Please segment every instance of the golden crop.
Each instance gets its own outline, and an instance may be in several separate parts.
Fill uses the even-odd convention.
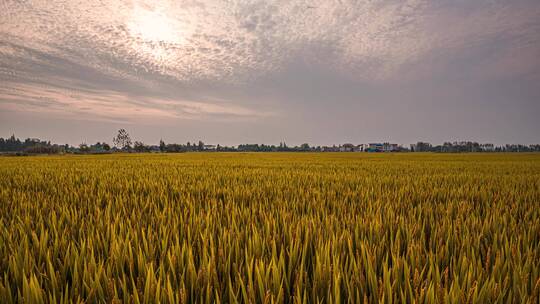
[[[540,295],[540,154],[450,154],[278,153],[187,153],[182,154],[75,156],[0,158],[0,303],[48,303],[95,302],[194,303],[233,302],[254,303],[378,303],[538,303]]]

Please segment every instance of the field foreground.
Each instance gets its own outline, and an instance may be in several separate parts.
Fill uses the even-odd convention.
[[[64,302],[227,303],[405,302],[443,303],[538,303],[540,294],[540,154],[451,154],[279,153],[189,153],[183,154],[28,157],[0,157],[0,303]]]

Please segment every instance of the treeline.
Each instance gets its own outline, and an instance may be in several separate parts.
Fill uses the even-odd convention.
[[[446,142],[441,145],[435,145],[425,142],[412,143],[409,148],[394,144],[384,143],[361,144],[355,145],[348,143],[340,145],[326,146],[311,146],[307,143],[297,146],[288,146],[283,142],[278,145],[254,144],[243,144],[235,146],[208,145],[201,141],[183,144],[173,143],[166,144],[162,139],[158,145],[147,145],[139,141],[132,142],[131,136],[122,128],[113,139],[113,145],[103,142],[92,144],[83,143],[76,147],[68,145],[60,145],[34,138],[28,138],[23,141],[13,135],[6,139],[0,137],[0,153],[21,155],[30,154],[59,154],[63,153],[82,154],[102,154],[120,152],[157,153],[210,152],[329,152],[427,152],[450,153],[481,152],[540,152],[540,144],[528,145],[506,145],[496,146],[492,144],[483,144],[469,141],[453,142]]]
[[[66,149],[67,145],[63,145],[53,144],[49,141],[43,141],[39,139],[32,138],[28,138],[23,141],[13,135],[8,139],[0,138],[0,152],[21,152],[33,154],[54,154],[64,152]]]
[[[297,152],[320,151],[322,147],[311,147],[307,144],[299,145],[301,146],[290,147],[283,143],[278,146],[261,144],[242,144],[235,147],[218,145],[208,145],[201,141],[190,143],[189,141],[185,144],[179,144],[175,143],[167,144],[161,139],[159,146],[145,145],[140,142],[135,142],[132,148],[133,151],[138,152],[166,152],[170,153],[189,152],[207,151],[226,152]]]
[[[527,145],[505,144],[507,145],[496,146],[492,144],[481,144],[476,142],[466,141],[459,142],[446,142],[441,145],[434,146],[426,142],[420,142],[411,145],[410,150],[412,152],[432,152],[453,153],[476,152],[540,152],[540,144]]]

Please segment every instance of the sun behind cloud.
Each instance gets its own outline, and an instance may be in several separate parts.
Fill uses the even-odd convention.
[[[180,44],[185,42],[185,33],[178,21],[170,17],[163,11],[146,9],[138,6],[134,7],[131,18],[128,24],[128,28],[131,35],[144,41],[144,42],[155,43]]]

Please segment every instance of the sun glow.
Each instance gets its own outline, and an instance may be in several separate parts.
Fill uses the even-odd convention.
[[[134,9],[131,20],[128,24],[128,28],[131,35],[141,39],[146,42],[155,43],[163,43],[178,44],[184,42],[184,37],[183,32],[178,23],[174,20],[170,18],[165,14],[159,11],[155,11],[144,9],[138,7]]]

